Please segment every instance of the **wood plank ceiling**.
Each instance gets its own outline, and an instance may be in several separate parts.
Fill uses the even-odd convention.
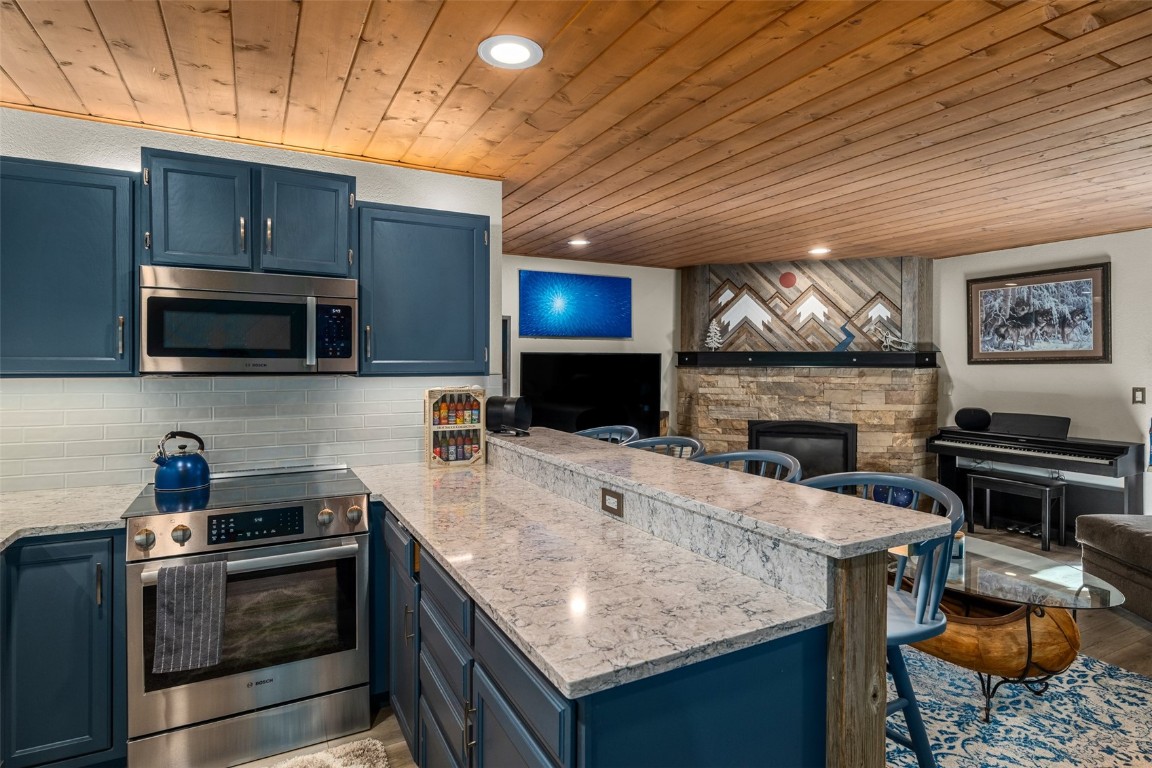
[[[832,258],[887,256],[943,257],[1152,226],[1152,4],[1147,0],[879,0],[743,0],[738,2],[527,0],[158,0],[4,0],[0,5],[0,100],[4,105],[503,179],[505,252],[665,267],[799,259],[813,246],[829,246]],[[544,63],[522,72],[491,68],[476,56],[477,43],[492,34],[522,34],[544,46]],[[578,236],[592,241],[584,248],[566,244]]]

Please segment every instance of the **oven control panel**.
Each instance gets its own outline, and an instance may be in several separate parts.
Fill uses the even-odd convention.
[[[368,531],[366,494],[303,500],[297,503],[254,505],[132,517],[126,520],[128,543],[126,555],[129,562],[182,556],[211,551],[356,534]]]
[[[245,511],[207,516],[207,542],[210,546],[230,543],[304,534],[304,506],[290,506],[253,511]]]

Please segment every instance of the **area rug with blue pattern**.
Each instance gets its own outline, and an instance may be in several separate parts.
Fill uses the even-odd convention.
[[[1152,679],[1081,654],[1069,669],[1053,678],[1046,692],[1037,696],[1021,685],[1003,685],[993,699],[990,722],[983,722],[983,702],[976,674],[913,649],[904,648],[905,658],[939,768],[1015,768],[1081,766],[1088,768],[1152,767]],[[891,768],[916,768],[914,753],[888,740],[887,765]],[[897,713],[889,721],[903,732],[903,716]]]

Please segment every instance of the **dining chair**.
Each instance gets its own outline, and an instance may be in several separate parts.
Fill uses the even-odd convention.
[[[621,444],[625,444],[639,437],[639,432],[635,427],[628,425],[612,425],[590,428],[578,431],[573,434],[589,437],[608,442]]]
[[[955,493],[936,482],[911,475],[867,472],[847,472],[813,477],[800,483],[805,486],[856,495],[869,500],[919,510],[946,517],[952,526],[948,534],[909,545],[905,554],[898,555],[894,584],[887,592],[887,631],[886,648],[887,666],[898,696],[887,704],[887,716],[903,712],[909,736],[896,732],[891,725],[886,726],[886,737],[914,751],[920,768],[934,768],[935,762],[902,652],[902,646],[940,635],[946,629],[946,617],[939,607],[947,578],[954,536],[965,520],[963,504]],[[903,579],[907,557],[918,558],[910,591],[903,589]]]
[[[702,443],[697,439],[687,436],[659,436],[634,440],[625,444],[632,448],[637,448],[680,458],[694,458],[703,454],[705,449]]]
[[[714,454],[706,454],[695,457],[691,460],[702,463],[732,468],[732,464],[743,465],[743,471],[786,482],[799,482],[802,475],[802,470],[799,460],[790,454],[764,449],[752,449]]]

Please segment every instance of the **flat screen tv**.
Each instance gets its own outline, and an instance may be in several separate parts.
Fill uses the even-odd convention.
[[[519,270],[519,335],[523,337],[576,338],[632,338],[632,322],[631,278]]]
[[[661,354],[655,353],[577,353],[523,352],[520,358],[520,395],[527,398],[532,407],[532,425],[572,432],[593,427],[621,424],[632,425],[638,429],[641,437],[656,436],[659,430]]]

